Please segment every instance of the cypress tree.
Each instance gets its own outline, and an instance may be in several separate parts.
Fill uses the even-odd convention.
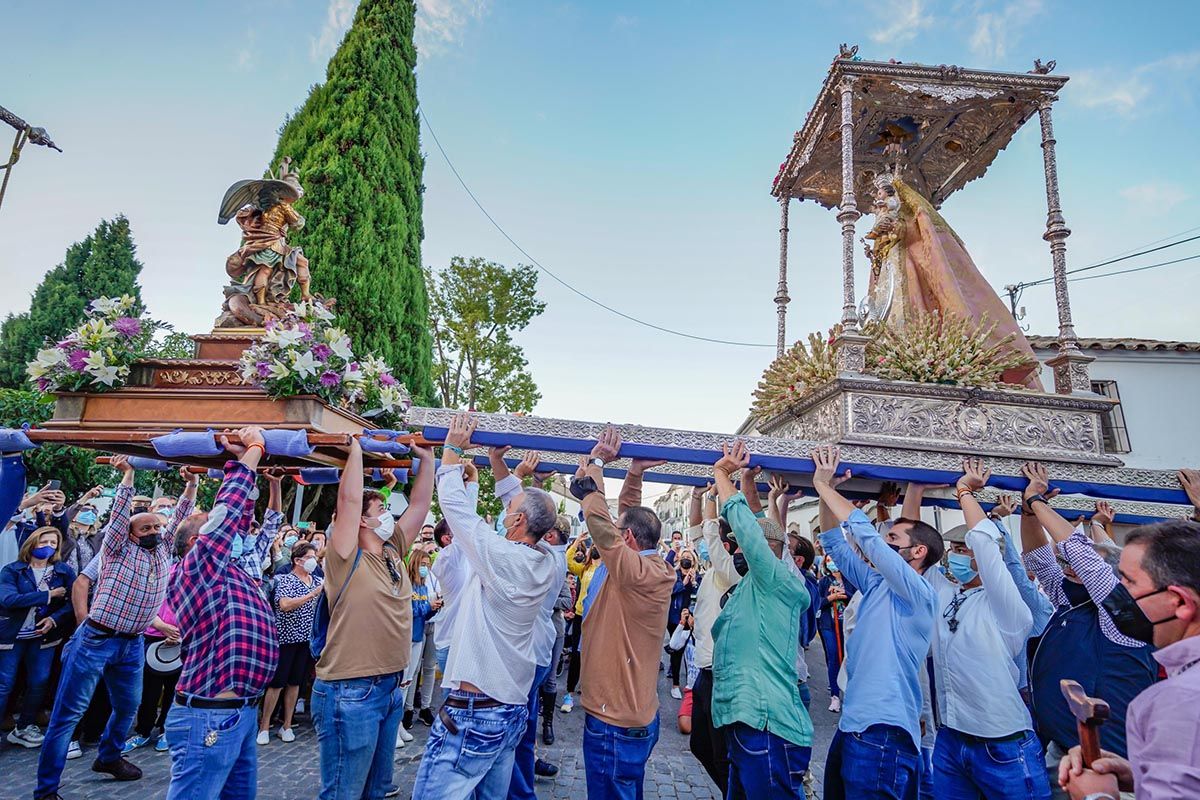
[[[415,72],[416,52],[413,40],[415,9],[413,0],[363,0],[339,49],[328,65],[325,82],[313,88],[303,106],[283,125],[272,166],[290,155],[306,194],[295,206],[306,219],[305,228],[289,235],[289,242],[302,247],[311,263],[313,292],[338,300],[335,311],[354,342],[356,352],[374,352],[388,362],[397,378],[403,380],[417,402],[431,402],[434,396],[431,374],[432,344],[427,326],[428,304],[420,258],[423,158],[420,151]]]
[[[97,297],[131,295],[137,299],[137,313],[143,312],[137,279],[143,265],[135,258],[135,247],[127,218],[120,214],[113,221],[102,220],[93,233],[68,248],[63,262],[49,271],[33,293],[29,312],[8,316],[0,326],[0,387],[21,388],[26,386],[26,364],[35,357],[44,340],[61,338],[84,318],[87,305]]]

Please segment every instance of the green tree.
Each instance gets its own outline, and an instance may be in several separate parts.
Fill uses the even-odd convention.
[[[68,248],[63,262],[49,271],[33,293],[29,312],[9,316],[0,326],[0,386],[17,389],[26,386],[26,366],[46,339],[58,340],[83,319],[87,305],[97,297],[129,294],[138,300],[135,313],[143,312],[137,279],[143,265],[135,258],[135,247],[127,218],[120,214],[112,221],[102,220],[93,233]]]
[[[537,271],[526,264],[511,268],[480,258],[453,257],[448,268],[437,272],[427,270],[426,281],[429,291],[430,323],[434,344],[433,376],[443,407],[493,412],[531,412],[540,396],[521,347],[514,343],[513,334],[525,329],[546,307],[537,297]]]
[[[307,224],[288,239],[303,248],[311,263],[313,291],[337,300],[337,311],[358,352],[374,352],[387,361],[417,402],[432,402],[434,394],[430,377],[431,353],[426,292],[421,269],[423,158],[420,151],[413,36],[415,7],[412,0],[363,0],[340,47],[328,65],[325,82],[313,88],[304,104],[283,125],[272,164],[290,155],[306,194],[296,205]]]
[[[145,352],[146,357],[153,358],[194,358],[195,346],[190,334],[171,330],[164,336],[152,342]]]

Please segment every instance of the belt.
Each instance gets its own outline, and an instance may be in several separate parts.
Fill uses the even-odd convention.
[[[998,737],[985,737],[969,734],[952,728],[955,734],[968,741],[977,744],[1000,743],[1019,741],[1027,735],[1028,731],[1022,731],[1007,735]]]
[[[192,695],[186,695],[180,692],[176,692],[174,698],[176,703],[182,706],[204,709],[234,709],[257,706],[261,699],[261,695],[249,698],[205,698]]]
[[[492,698],[480,694],[477,698],[451,695],[444,700],[444,705],[453,708],[457,708],[464,709],[472,707],[477,708],[493,708],[508,705]]]
[[[133,640],[140,637],[141,633],[124,633],[118,632],[114,629],[100,623],[89,617],[85,620],[85,624],[96,630],[103,635],[123,639]]]

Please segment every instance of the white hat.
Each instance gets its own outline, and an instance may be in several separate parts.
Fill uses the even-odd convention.
[[[145,656],[145,662],[147,667],[156,672],[163,673],[170,673],[182,669],[181,643],[170,643],[164,639],[156,642],[147,648]]]

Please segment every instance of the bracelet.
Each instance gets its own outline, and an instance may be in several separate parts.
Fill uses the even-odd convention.
[[[964,495],[970,495],[975,498],[975,492],[972,490],[964,487],[960,487],[956,489],[955,497],[957,501],[961,502]]]
[[[443,448],[450,451],[455,454],[459,457],[463,457],[465,453],[464,449],[456,445],[447,443],[443,445]]]
[[[247,455],[252,448],[258,448],[260,451],[260,456],[266,456],[264,444],[257,443],[253,443],[246,446],[245,451],[243,455]]]
[[[1041,502],[1049,506],[1049,501],[1045,498],[1043,494],[1039,493],[1030,497],[1026,500],[1024,505],[1028,507],[1032,512],[1032,507],[1034,502]]]

